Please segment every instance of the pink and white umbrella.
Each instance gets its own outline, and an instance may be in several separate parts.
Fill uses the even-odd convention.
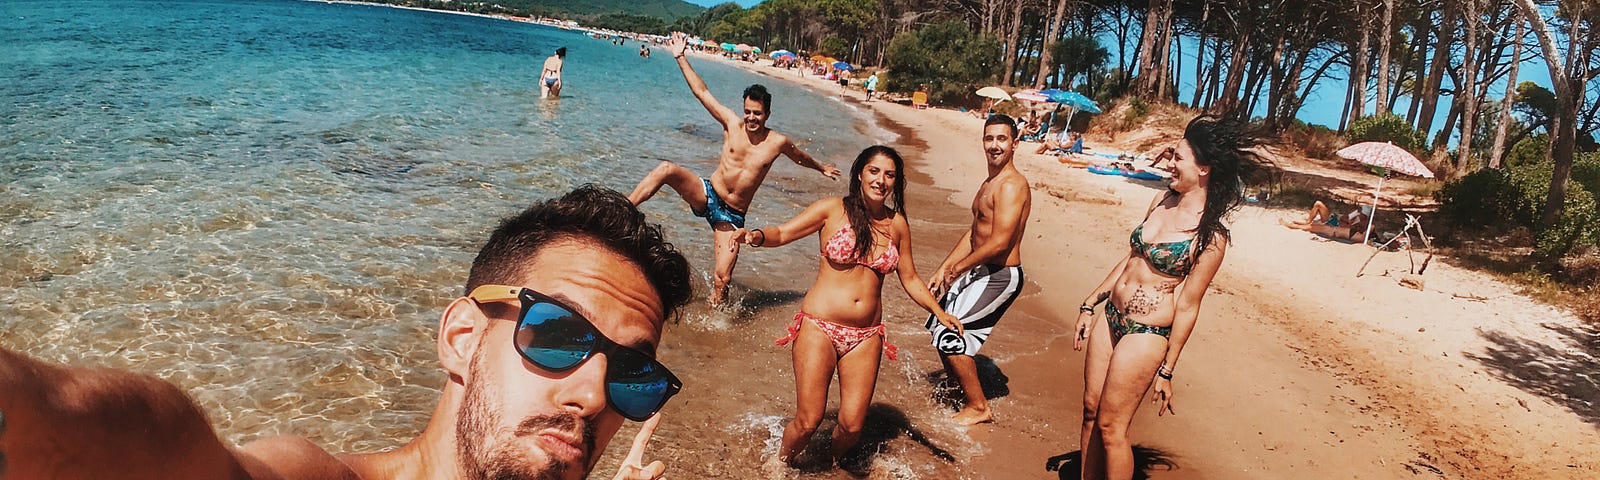
[[[1336,152],[1339,156],[1390,171],[1426,178],[1434,178],[1434,174],[1424,164],[1408,151],[1389,142],[1363,142],[1348,146]],[[1378,186],[1374,193],[1373,204],[1373,215],[1367,220],[1367,228],[1364,238],[1369,241],[1379,195],[1381,194],[1382,185],[1387,175],[1380,175]]]
[[[1016,92],[1012,94],[1013,99],[1024,100],[1037,103],[1044,103],[1049,101],[1049,97],[1039,92],[1039,90],[1033,89],[1029,89]]]

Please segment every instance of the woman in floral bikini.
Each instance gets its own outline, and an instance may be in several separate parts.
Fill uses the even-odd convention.
[[[1081,442],[1083,479],[1131,479],[1134,465],[1128,429],[1141,400],[1153,384],[1158,414],[1172,413],[1173,376],[1181,350],[1197,322],[1201,300],[1223,260],[1231,235],[1222,218],[1242,202],[1243,178],[1254,171],[1258,158],[1249,149],[1253,143],[1237,124],[1200,116],[1189,123],[1175,149],[1170,187],[1153,200],[1143,222],[1131,232],[1129,251],[1080,306],[1073,349],[1088,348],[1085,364]],[[1104,301],[1105,322],[1096,322],[1095,307]]]
[[[819,274],[779,345],[791,343],[797,393],[796,416],[785,427],[778,458],[792,465],[814,434],[826,409],[828,388],[836,370],[840,380],[840,401],[836,428],[832,435],[832,456],[837,461],[857,443],[875,387],[881,352],[885,350],[891,359],[897,359],[897,349],[887,341],[881,317],[881,294],[885,275],[896,272],[911,299],[935,315],[949,328],[960,329],[959,320],[942,310],[914,269],[909,227],[904,208],[903,160],[891,147],[873,146],[860,153],[852,166],[848,197],[818,200],[794,218],[778,226],[739,232],[739,241],[757,247],[776,247],[822,232]]]

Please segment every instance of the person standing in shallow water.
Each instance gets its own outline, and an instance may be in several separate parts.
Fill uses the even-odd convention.
[[[1197,323],[1201,302],[1208,287],[1220,267],[1230,241],[1230,231],[1221,218],[1242,204],[1243,180],[1254,172],[1257,162],[1252,140],[1237,123],[1201,116],[1191,121],[1173,151],[1170,186],[1152,200],[1144,219],[1131,233],[1128,250],[1099,286],[1081,303],[1075,329],[1074,350],[1087,349],[1084,371],[1083,415],[1080,442],[1083,480],[1133,478],[1134,460],[1128,431],[1141,400],[1153,385],[1152,403],[1161,415],[1174,413],[1172,381],[1182,349]],[[1096,306],[1104,301],[1105,322],[1096,321]]]
[[[540,83],[541,93],[541,98],[559,97],[562,86],[562,75],[566,47],[556,48],[554,54],[546,58],[542,67]]]
[[[1021,254],[1021,243],[1031,207],[1031,190],[1026,178],[1016,169],[1013,159],[1018,140],[1016,123],[1007,115],[993,115],[985,121],[982,139],[988,176],[978,190],[972,205],[973,220],[969,229],[957,243],[930,279],[929,288],[935,295],[944,294],[940,307],[961,318],[962,328],[951,329],[931,316],[924,325],[932,334],[932,344],[940,354],[947,376],[956,380],[964,394],[964,407],[952,416],[956,422],[967,425],[991,421],[993,416],[983,392],[977,373],[975,357],[995,326],[1020,292],[1024,283]]]
[[[615,479],[658,479],[666,469],[663,462],[643,463],[644,448],[660,418],[657,413],[683,385],[655,357],[664,323],[690,299],[689,264],[619,192],[584,186],[563,197],[542,202],[501,223],[474,259],[463,293],[448,304],[438,322],[436,350],[447,377],[434,410],[420,435],[394,451],[336,456],[300,437],[268,437],[235,449],[221,441],[201,410],[182,389],[164,380],[124,371],[56,366],[0,348],[0,406],[8,425],[0,439],[5,479],[471,479],[504,478],[581,479],[588,475],[625,419],[645,422]]]
[[[687,40],[683,33],[675,31],[668,46],[693,94],[723,127],[724,138],[718,166],[709,178],[702,178],[688,169],[669,161],[663,161],[640,181],[628,197],[637,205],[647,201],[663,186],[671,187],[689,206],[695,215],[706,219],[713,230],[715,263],[712,289],[708,302],[715,309],[723,305],[740,246],[734,238],[738,229],[743,228],[746,214],[755,194],[779,155],[787,156],[797,164],[820,172],[835,180],[842,174],[837,167],[820,163],[797,147],[790,138],[766,127],[771,110],[771,96],[763,85],[752,85],[745,90],[742,116],[719,103],[690,65],[686,56]]]
[[[838,462],[858,443],[875,387],[880,361],[880,352],[886,350],[890,359],[897,359],[897,348],[888,342],[882,316],[882,290],[885,276],[895,271],[910,298],[932,314],[941,324],[958,331],[962,328],[957,319],[940,308],[915,271],[909,225],[904,208],[904,162],[894,149],[884,146],[871,146],[859,154],[852,166],[848,197],[819,200],[780,226],[738,231],[737,240],[755,247],[778,247],[824,231],[819,271],[786,335],[777,341],[780,346],[791,342],[797,400],[795,416],[785,427],[778,459],[792,465],[813,436],[825,413],[830,382],[836,371],[840,381],[840,400],[836,426],[832,436],[832,457]]]

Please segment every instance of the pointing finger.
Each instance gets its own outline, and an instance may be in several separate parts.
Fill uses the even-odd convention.
[[[658,413],[643,424],[635,437],[631,448],[622,465],[637,466],[641,466],[644,453],[651,438],[663,415]]]

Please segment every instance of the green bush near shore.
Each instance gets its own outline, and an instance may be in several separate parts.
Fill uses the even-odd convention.
[[[1576,254],[1581,255],[1591,248],[1600,246],[1600,207],[1596,200],[1596,193],[1600,191],[1600,153],[1583,154],[1575,161],[1569,183],[1563,215],[1552,228],[1539,229],[1541,211],[1548,195],[1553,164],[1546,158],[1534,159],[1508,154],[1506,168],[1479,170],[1447,184],[1436,193],[1435,198],[1441,202],[1439,213],[1443,219],[1463,231],[1489,235],[1498,235],[1516,228],[1537,232],[1533,247],[1536,258],[1544,259],[1547,267],[1557,268],[1570,262],[1562,261]],[[1519,142],[1512,152],[1530,153],[1545,142],[1542,138],[1532,137]]]
[[[1422,149],[1425,135],[1413,128],[1404,118],[1394,114],[1362,117],[1351,122],[1347,130],[1347,137],[1351,144],[1371,141],[1378,142],[1391,142],[1409,151],[1415,152]]]
[[[971,98],[970,93],[974,87],[991,79],[997,67],[997,59],[1001,58],[999,43],[992,38],[972,31],[961,21],[952,20],[929,25],[917,30],[896,35],[889,45],[885,63],[886,68],[894,73],[884,85],[887,92],[909,93],[926,86],[931,101],[943,103]]]

